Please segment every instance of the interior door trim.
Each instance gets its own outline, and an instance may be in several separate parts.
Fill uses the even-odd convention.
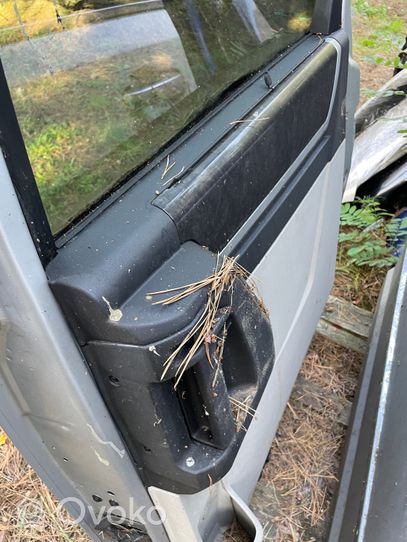
[[[339,70],[341,64],[340,51],[330,42],[322,46],[271,96],[267,98],[235,127],[234,131],[196,165],[191,173],[156,197],[153,203],[167,214],[175,224],[181,242],[192,240],[216,253],[221,251],[247,219],[264,200],[288,170],[292,170],[294,162],[302,166],[300,175],[293,175],[292,181],[284,183],[285,193],[294,190],[295,178],[304,175],[305,147],[310,151],[310,142],[316,143],[315,135],[319,133],[322,149],[314,159],[314,163],[319,162],[321,168],[331,159],[340,141],[334,143],[336,130],[341,127],[341,113],[334,108]],[[280,232],[295,207],[291,205],[286,208],[281,221],[273,229],[274,233]],[[305,195],[304,184],[309,185],[318,175],[308,175],[308,183],[301,182],[296,190]],[[335,123],[330,128],[328,119],[334,117]],[[250,268],[257,262],[250,262]],[[303,161],[298,161],[300,155]]]

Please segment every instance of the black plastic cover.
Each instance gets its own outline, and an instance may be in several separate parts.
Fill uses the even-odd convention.
[[[192,276],[202,276],[205,266],[212,270],[217,260],[207,251],[189,242],[176,255],[165,263],[142,288],[136,304],[123,306],[123,313],[129,312],[132,318],[134,308],[139,316],[134,327],[143,339],[133,343],[92,340],[84,347],[84,352],[110,410],[115,413],[116,421],[146,483],[173,491],[188,493],[199,490],[222,477],[230,467],[244,434],[244,428],[237,432],[230,396],[240,399],[252,396],[251,407],[255,409],[273,366],[274,350],[270,324],[258,301],[244,281],[236,281],[232,292],[224,295],[213,334],[221,339],[224,328],[227,334],[221,366],[210,365],[203,346],[198,350],[178,386],[174,389],[175,375],[185,351],[175,361],[162,381],[163,363],[192,327],[200,315],[206,296],[205,290],[194,299],[168,306],[154,305],[144,297],[145,292],[158,290],[164,284],[171,287],[188,282]],[[190,263],[186,274],[178,264],[182,259]],[[154,315],[155,325],[145,326],[149,314]],[[252,419],[249,415],[244,422],[246,430]],[[174,316],[174,310],[179,312],[178,324]],[[156,330],[156,340],[150,342]],[[213,351],[216,343],[209,346]],[[171,274],[173,266],[177,272]]]
[[[275,98],[261,115],[267,122],[258,121],[240,137],[222,142],[194,168],[194,172],[163,192],[154,200],[154,204],[165,211],[175,224],[181,241],[192,239],[216,252],[221,250],[274,187],[326,120],[331,102],[337,64],[337,53],[333,45],[325,45],[316,57],[311,57],[298,75],[294,76],[286,88],[276,92]]]
[[[225,293],[219,311],[216,335],[227,332],[223,362],[215,386],[213,371],[203,351],[197,353],[178,387],[174,390],[174,375],[180,358],[162,381],[163,362],[186,335],[202,312],[208,294],[203,290],[171,306],[153,305],[150,293],[194,282],[210,275],[216,267],[218,250],[223,249],[249,215],[259,204],[319,130],[319,134],[308,154],[287,177],[256,223],[239,238],[234,250],[249,270],[253,269],[279,234],[344,138],[345,112],[342,107],[346,89],[348,43],[344,38],[342,59],[333,44],[321,44],[313,54],[303,45],[308,58],[297,74],[282,79],[271,92],[259,78],[242,91],[245,111],[250,115],[250,98],[254,108],[263,99],[282,133],[281,140],[270,122],[254,130],[251,138],[241,138],[241,129],[226,122],[228,110],[234,111],[242,96],[238,94],[182,140],[173,155],[178,164],[186,163],[189,154],[194,157],[180,183],[163,187],[162,168],[155,168],[110,205],[103,206],[97,215],[68,240],[47,268],[50,284],[73,330],[145,484],[180,493],[195,493],[224,476],[232,464],[245,431],[237,431],[230,397],[243,401],[250,397],[251,408],[256,409],[274,363],[273,338],[269,320],[261,305],[243,280],[236,281],[232,295]],[[219,168],[210,166],[223,148],[234,149]],[[290,69],[292,58],[288,54],[275,69],[283,73]],[[221,135],[215,144],[205,135],[207,129]],[[207,176],[201,190],[196,178],[199,172]],[[183,210],[178,196],[187,192],[188,200]],[[340,82],[334,93],[334,82],[338,64]],[[228,194],[228,205],[221,205],[223,195]],[[244,423],[247,428],[252,418],[247,416]],[[240,153],[243,160],[234,160]]]

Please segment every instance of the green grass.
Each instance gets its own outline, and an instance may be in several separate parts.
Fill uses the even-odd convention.
[[[353,47],[355,56],[360,60],[364,60],[368,62],[383,61],[379,59],[387,60],[391,63],[397,56],[400,50],[407,32],[406,20],[399,16],[395,16],[390,14],[386,4],[377,0],[353,0],[353,11],[355,22],[355,28],[360,27],[365,31],[361,32],[355,32],[353,40]]]
[[[387,9],[384,4],[378,5],[373,5],[367,0],[353,0],[353,6],[354,10],[363,15],[368,17],[385,16],[387,15]]]

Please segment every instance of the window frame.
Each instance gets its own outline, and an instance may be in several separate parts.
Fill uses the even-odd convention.
[[[72,220],[61,232],[53,236],[28,155],[25,142],[21,132],[2,63],[0,57],[0,99],[4,110],[0,118],[0,145],[31,235],[41,262],[44,267],[54,258],[60,248],[90,221],[114,201],[123,196],[126,191],[138,181],[149,174],[163,158],[184,144],[189,137],[198,131],[204,129],[204,125],[222,110],[231,109],[231,120],[242,117],[267,95],[266,90],[256,101],[250,100],[249,107],[231,108],[231,102],[238,97],[244,97],[245,92],[266,73],[278,73],[277,77],[272,76],[273,85],[267,92],[272,92],[289,74],[312,54],[317,48],[312,41],[314,35],[328,35],[341,27],[342,0],[316,0],[311,27],[311,31],[243,82],[219,98],[219,102],[212,108],[203,112],[192,125],[186,127],[158,151],[147,163],[142,164],[128,175],[128,177],[105,192],[89,207]],[[208,130],[207,142],[212,148],[223,134],[216,134]],[[280,62],[290,57],[294,62]],[[193,159],[184,172],[194,165]],[[311,46],[307,49],[307,45],[311,40]],[[233,128],[229,125],[228,132]]]
[[[56,254],[55,240],[50,227],[28,155],[26,147],[19,125],[2,63],[0,57],[0,102],[2,106],[2,112],[0,116],[0,145],[20,204],[39,257],[44,267]]]

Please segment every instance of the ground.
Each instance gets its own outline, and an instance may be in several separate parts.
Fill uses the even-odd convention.
[[[356,388],[362,356],[317,336],[311,345],[292,396],[285,412],[262,476],[262,494],[258,499],[267,500],[275,513],[267,528],[267,539],[277,542],[321,541],[329,519],[328,510],[336,488],[341,449],[347,420],[332,419],[339,401],[351,401]],[[6,436],[0,432],[0,489],[1,493],[0,542],[60,542],[70,540],[77,542],[88,542],[86,535],[77,527],[72,524],[66,514],[56,514],[57,505],[54,499]],[[391,75],[392,69],[380,62],[380,58],[392,59],[396,56],[406,34],[406,19],[405,0],[354,0],[354,55],[361,67],[361,92],[363,101],[382,85]],[[352,273],[345,269],[338,269],[333,292],[335,296],[342,297],[367,310],[374,309],[384,272]],[[299,392],[312,386],[318,386],[317,409],[314,403],[304,404],[304,396]],[[229,540],[242,542],[246,539],[236,526],[228,535]],[[12,2],[6,2],[10,10]],[[40,145],[48,145],[47,140]]]

